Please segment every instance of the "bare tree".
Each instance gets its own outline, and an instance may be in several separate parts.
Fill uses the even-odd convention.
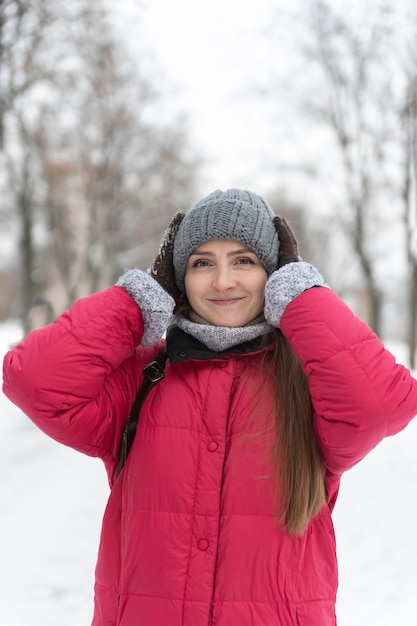
[[[71,19],[71,12],[50,0],[3,0],[0,4],[0,148],[3,152],[1,179],[3,198],[8,198],[10,202],[3,202],[1,207],[4,224],[17,224],[19,239],[20,312],[25,320],[38,286],[36,275],[37,238],[35,234],[38,216],[36,208],[39,174],[37,167],[35,134],[40,103],[46,99],[53,99],[64,75],[59,65],[65,55],[60,43],[63,23],[68,24],[67,19]]]
[[[62,255],[57,265],[61,270],[61,279],[67,290],[68,304],[77,294],[94,291],[111,283],[127,265],[147,266],[155,253],[158,241],[177,206],[187,206],[194,189],[198,163],[189,148],[186,128],[177,123],[165,128],[149,112],[157,109],[158,97],[151,85],[136,68],[112,32],[107,14],[96,6],[84,12],[73,41],[76,91],[71,84],[66,94],[63,117],[70,115],[73,119],[66,135],[62,131],[63,123],[51,133],[55,114],[50,110],[48,123],[44,125],[44,135],[49,137],[49,150],[43,150],[44,174],[49,196],[45,206],[50,216],[49,221],[55,241],[67,241],[67,245],[54,245],[54,255]],[[62,176],[57,181],[57,163]]]
[[[8,159],[7,163],[12,184],[12,192],[15,202],[20,229],[18,248],[21,261],[21,279],[22,307],[23,311],[28,312],[35,294],[35,284],[33,279],[35,262],[35,250],[33,226],[33,195],[34,179],[32,163],[32,147],[30,135],[22,118],[18,118],[18,135],[20,140],[22,152],[17,167],[12,159]],[[26,314],[24,321],[24,331],[28,330],[28,319]]]
[[[0,0],[0,149],[4,148],[5,136],[5,117],[28,92],[32,91],[41,84],[53,83],[56,77],[50,53],[52,44],[56,36],[57,25],[64,12],[57,4],[48,0]]]
[[[403,115],[405,135],[405,155],[403,173],[403,183],[404,217],[407,240],[407,251],[410,287],[409,292],[409,314],[408,318],[409,328],[408,336],[409,352],[409,361],[412,368],[416,368],[417,332],[417,206],[416,195],[417,173],[417,76],[414,72],[409,75],[408,87],[406,93],[406,105],[403,111]]]
[[[369,323],[376,333],[381,334],[381,310],[383,294],[378,281],[376,267],[378,260],[379,214],[381,189],[387,184],[387,153],[393,134],[393,111],[391,82],[386,63],[387,42],[390,36],[388,11],[382,4],[377,14],[370,19],[354,25],[345,14],[337,13],[329,2],[319,1],[309,2],[306,11],[310,41],[305,47],[304,54],[310,65],[319,69],[321,84],[303,101],[304,112],[329,130],[333,134],[340,158],[338,162],[344,178],[346,213],[337,217],[356,257],[369,296]]]
[[[53,287],[52,303],[57,311],[66,307],[77,297],[109,285],[128,266],[146,267],[155,253],[160,238],[176,208],[187,208],[194,190],[199,163],[190,149],[185,125],[176,120],[168,127],[161,124],[156,115],[159,96],[140,72],[140,63],[133,63],[123,46],[115,37],[107,14],[100,0],[91,5],[87,0],[75,0],[70,15],[61,15],[54,0],[37,0],[31,9],[42,9],[49,35],[48,58],[44,60],[42,46],[19,70],[26,87],[20,96],[10,97],[3,118],[5,132],[4,153],[8,167],[4,190],[12,200],[7,219],[13,220],[13,206],[18,207],[22,285],[21,309],[26,318],[32,302],[38,298],[40,289]],[[26,20],[40,29],[43,22],[23,13],[20,31],[14,23],[5,27],[21,37],[10,43],[9,55],[19,61],[23,60],[13,46],[25,50],[34,44]],[[43,60],[42,75],[33,69]]]

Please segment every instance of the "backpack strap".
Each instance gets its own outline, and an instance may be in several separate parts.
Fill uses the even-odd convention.
[[[164,369],[167,356],[165,344],[157,353],[154,360],[144,366],[142,371],[144,375],[133,405],[123,431],[120,443],[119,452],[119,459],[114,478],[118,477],[125,463],[135,436],[141,408],[149,392],[164,376]]]

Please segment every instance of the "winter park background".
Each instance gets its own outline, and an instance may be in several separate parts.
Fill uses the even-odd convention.
[[[124,267],[146,262],[155,252],[169,215],[216,188],[241,187],[251,189],[278,203],[297,222],[308,258],[322,270],[327,280],[359,314],[366,285],[351,239],[355,207],[364,205],[365,247],[377,287],[384,299],[383,328],[387,345],[402,363],[409,364],[409,349],[405,342],[412,262],[417,276],[417,8],[415,0],[183,0],[70,0],[60,3],[55,0],[9,0],[0,3],[0,61],[0,118],[0,357],[20,339],[32,296],[44,289],[52,301],[84,295],[97,284],[111,284]],[[100,461],[83,456],[48,439],[0,393],[0,626],[88,626],[92,616],[94,570],[102,517],[108,495],[107,477]],[[334,516],[340,572],[337,612],[339,626],[414,626],[417,622],[417,418],[398,436],[386,440],[343,478]],[[32,266],[26,269],[26,284],[18,254],[25,222],[19,221],[22,198],[32,212],[25,226],[32,226]],[[2,18],[15,7],[30,11],[23,29]],[[414,148],[414,162],[407,164],[403,150],[408,141]],[[86,21],[73,18],[79,7],[86,9]]]

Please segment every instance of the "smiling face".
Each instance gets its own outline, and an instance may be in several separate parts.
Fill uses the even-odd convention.
[[[245,325],[253,320],[263,311],[264,303],[264,290],[267,279],[266,271],[256,254],[241,243],[233,240],[213,239],[202,244],[192,252],[187,263],[185,275],[185,288],[188,300],[192,309],[207,322],[213,325],[231,327],[237,327]]]

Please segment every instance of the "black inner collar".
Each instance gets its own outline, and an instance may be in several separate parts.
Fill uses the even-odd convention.
[[[222,352],[216,352],[211,350],[198,340],[175,325],[168,328],[167,337],[167,351],[168,357],[171,363],[177,363],[191,359],[196,360],[227,360],[229,354],[237,354],[242,355],[252,353],[259,351],[272,342],[273,338],[272,334],[261,336],[249,341],[235,345]]]

